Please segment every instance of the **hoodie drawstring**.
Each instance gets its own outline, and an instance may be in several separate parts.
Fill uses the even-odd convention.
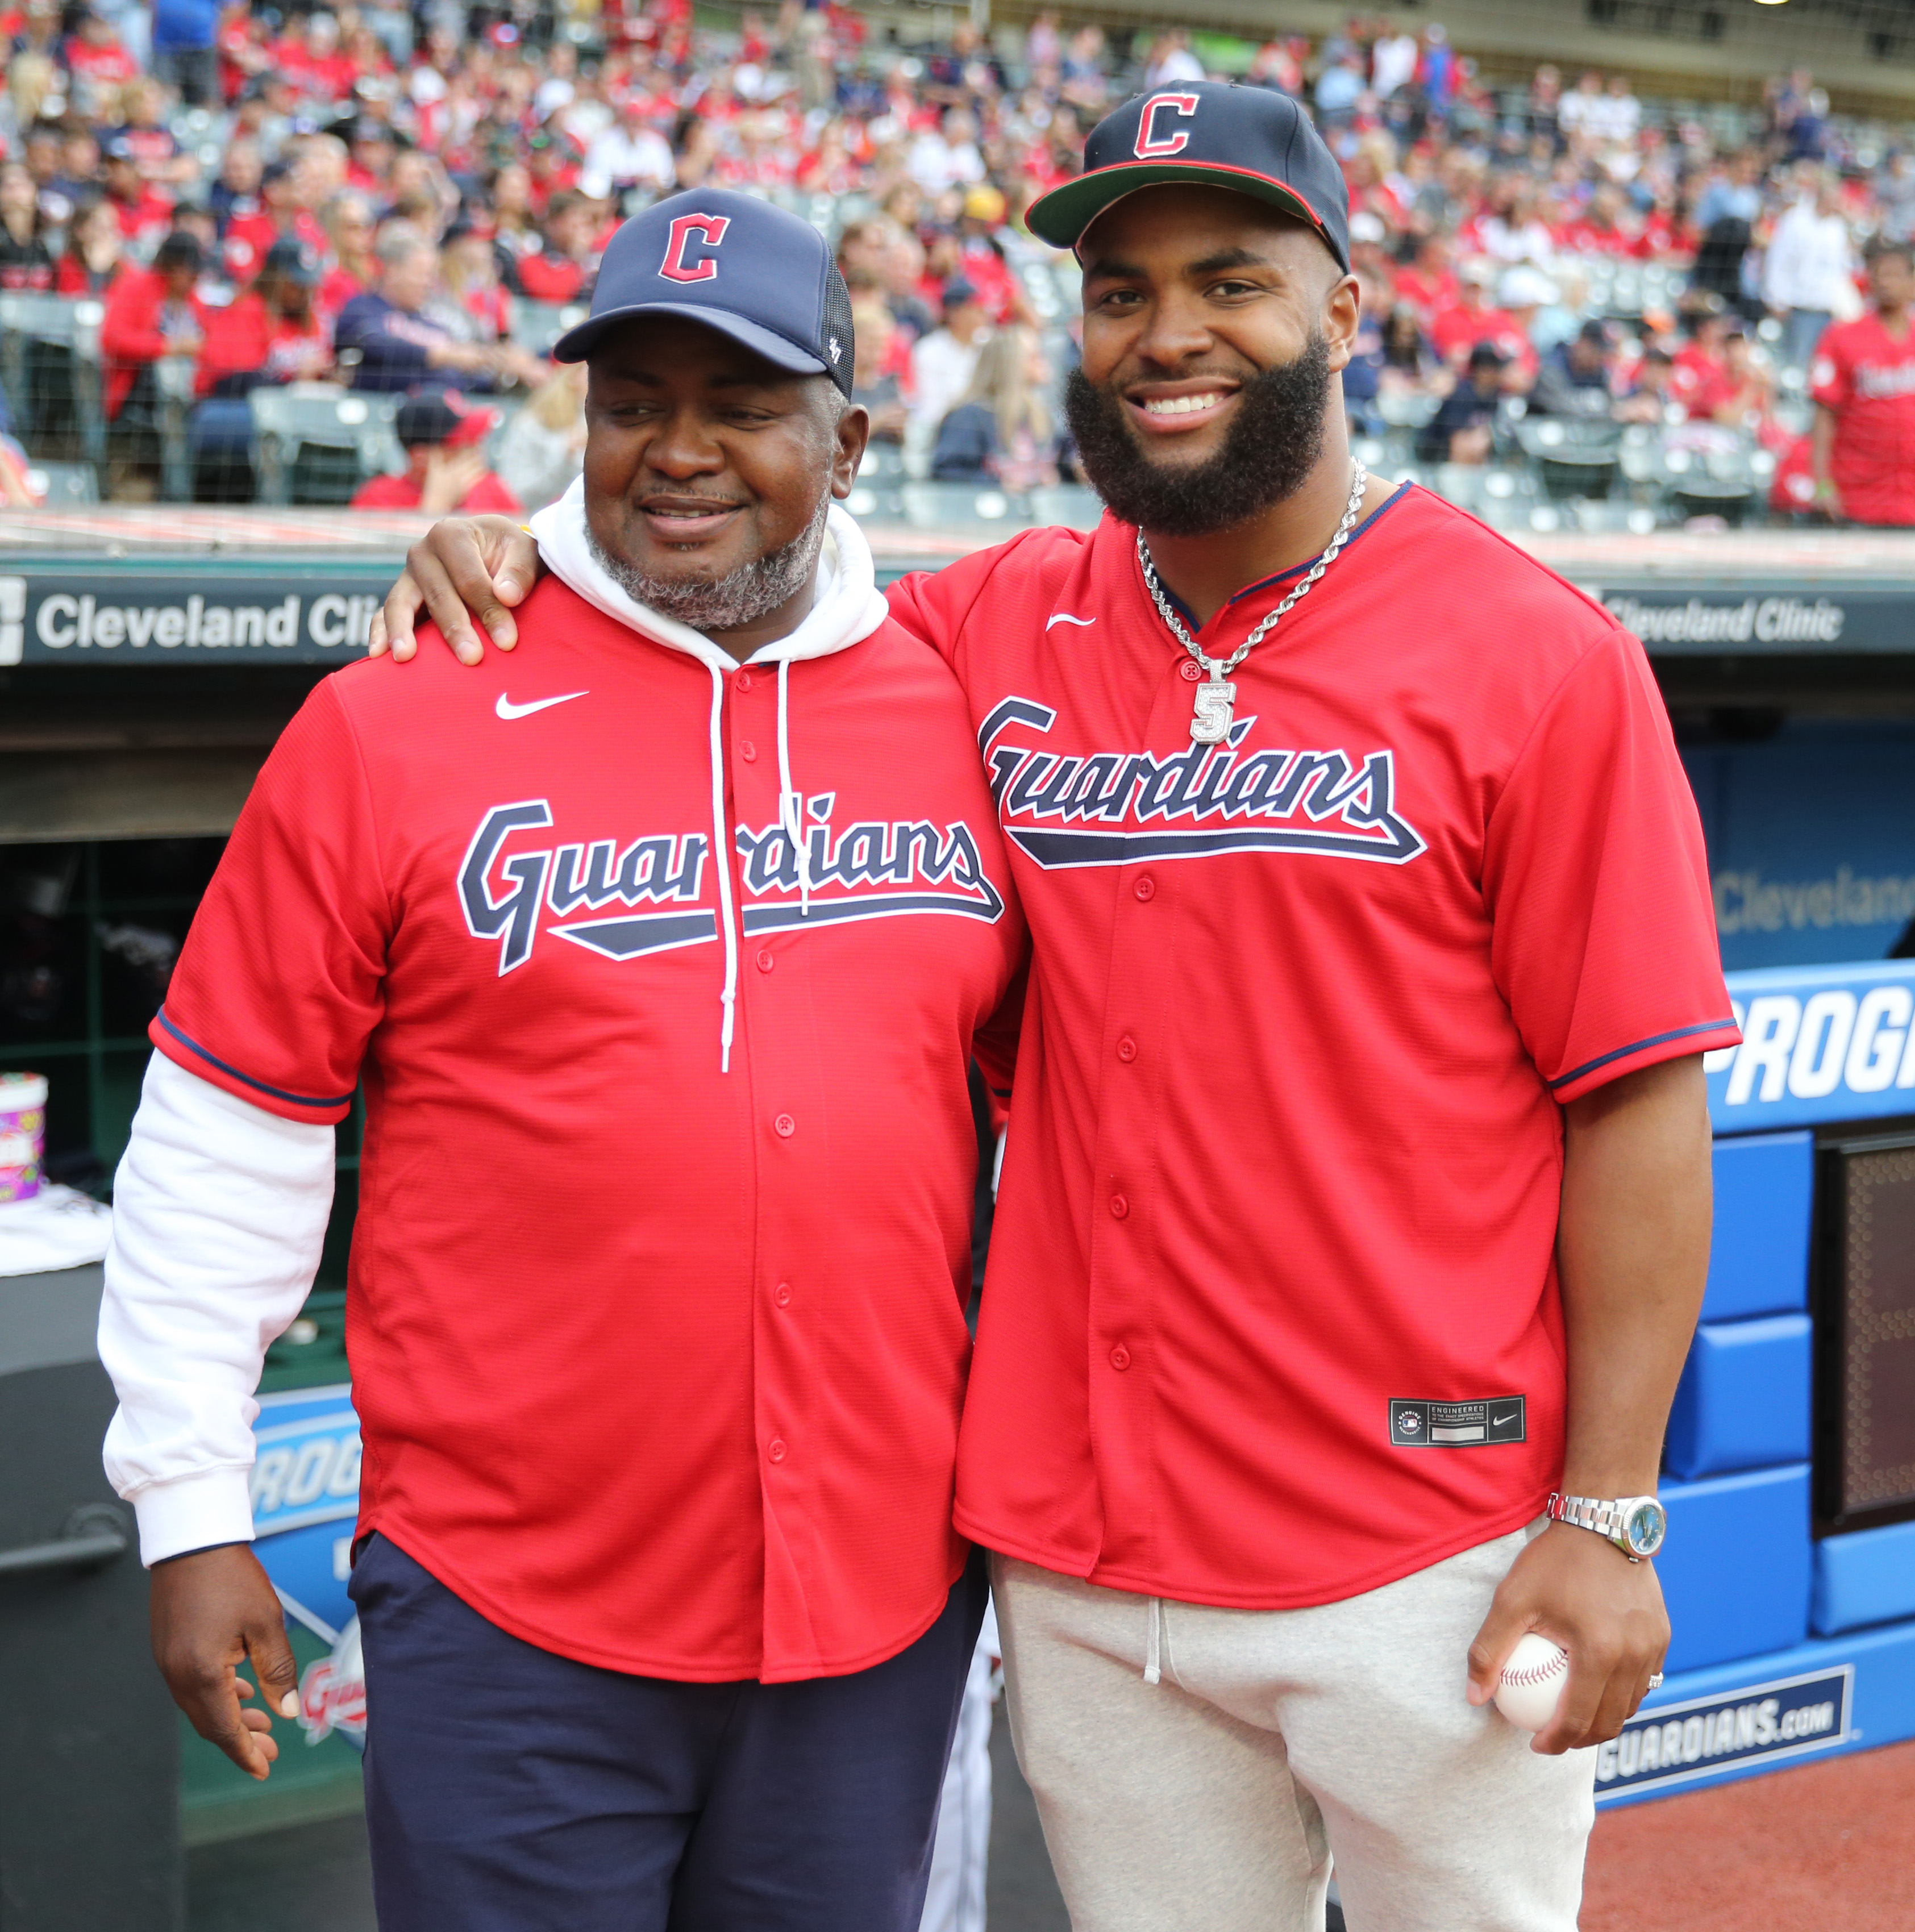
[[[784,658],[778,664],[777,740],[780,784],[779,818],[780,826],[791,847],[798,872],[801,902],[801,918],[808,918],[811,880],[808,850],[805,844],[802,795],[794,788],[790,755],[788,724],[788,676],[791,660]]]
[[[707,665],[713,682],[709,747],[711,774],[713,848],[726,965],[722,995],[721,1072],[728,1072],[730,1052],[733,1039],[739,965],[739,946],[730,872],[730,841],[727,829],[724,802],[724,763],[722,729],[724,675],[716,665]]]

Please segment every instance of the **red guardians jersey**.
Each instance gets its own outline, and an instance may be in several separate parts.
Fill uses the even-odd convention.
[[[1860,523],[1883,525],[1915,525],[1915,326],[1897,338],[1890,334],[1873,311],[1850,322],[1832,326],[1820,338],[1811,370],[1814,400],[1834,412],[1836,424],[1829,466],[1846,516]]]
[[[1733,1042],[1697,814],[1643,652],[1604,610],[1463,513],[1408,486],[1361,525],[1326,576],[1239,668],[1228,742],[1193,744],[1193,664],[1151,603],[1130,528],[1107,517],[1093,535],[1043,530],[893,589],[899,620],[944,652],[965,688],[1034,948],[1004,1174],[959,1456],[958,1525],[990,1548],[1123,1589],[1250,1609],[1316,1604],[1378,1586],[1531,1520],[1561,1476],[1564,1436],[1564,1324],[1554,1260],[1565,1102],[1636,1068]],[[1244,591],[1196,634],[1213,657],[1226,657],[1294,579]]]
[[[524,608],[522,654],[467,671],[436,646],[411,668],[356,664],[318,687],[269,759],[195,921],[152,1039],[185,1069],[286,1119],[336,1121],[362,1081],[367,1117],[347,1336],[365,1446],[360,1531],[384,1533],[491,1622],[533,1644],[595,1665],[682,1680],[789,1679],[856,1671],[896,1654],[935,1619],[965,1556],[951,1522],[956,1430],[971,1347],[965,1321],[976,1142],[965,1081],[973,1045],[1007,1086],[1006,1057],[986,1028],[1019,973],[1025,938],[961,693],[944,664],[890,623],[846,650],[789,667],[789,748],[810,872],[808,908],[780,812],[776,667],[729,672],[716,727],[707,667],[635,634],[548,578]],[[720,1072],[727,918],[738,946],[735,1037]],[[714,837],[713,731],[717,730],[725,836]]]

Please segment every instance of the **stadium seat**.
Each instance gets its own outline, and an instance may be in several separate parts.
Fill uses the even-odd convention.
[[[1692,475],[1672,484],[1669,501],[1684,518],[1719,517],[1730,525],[1739,525],[1757,506],[1760,499],[1753,484],[1748,482],[1721,482],[1712,477]]]
[[[1439,398],[1426,393],[1385,391],[1377,397],[1377,413],[1385,423],[1393,427],[1413,430],[1422,428],[1433,418],[1439,405]]]
[[[332,391],[323,392],[263,387],[253,390],[250,399],[262,502],[344,505],[366,478],[404,466],[393,428],[401,398]]]
[[[901,492],[896,484],[873,483],[860,479],[854,487],[843,502],[845,510],[858,521],[895,522],[902,520],[904,513]]]
[[[1565,446],[1541,455],[1538,465],[1544,490],[1551,499],[1559,501],[1605,499],[1610,495],[1619,472],[1619,459],[1614,451]]]
[[[584,304],[554,304],[518,300],[513,308],[513,340],[521,346],[537,356],[549,356],[554,344],[563,334],[585,319],[589,311]]]
[[[43,497],[46,507],[53,508],[99,502],[100,495],[97,472],[92,464],[82,463],[33,463],[26,472],[29,490]]]
[[[902,446],[894,442],[874,441],[866,445],[859,470],[859,481],[869,484],[901,481],[906,473]]]
[[[1032,490],[1028,502],[1031,520],[1037,525],[1060,525],[1082,530],[1094,530],[1102,518],[1104,507],[1101,499],[1094,490],[1082,486],[1059,485]]]
[[[965,484],[906,482],[900,491],[906,519],[913,526],[926,530],[986,530],[1008,532],[1026,526],[1030,518],[1019,500],[996,488]]]
[[[71,445],[90,463],[104,459],[104,428],[99,337],[105,309],[99,300],[30,292],[0,293],[0,374],[12,406],[17,430],[30,448],[44,448],[50,443]]]
[[[1656,529],[1658,520],[1655,509],[1645,504],[1583,499],[1565,506],[1566,525],[1585,533],[1646,535]]]

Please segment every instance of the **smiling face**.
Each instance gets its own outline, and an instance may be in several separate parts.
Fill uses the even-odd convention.
[[[1120,514],[1150,530],[1199,531],[1242,521],[1295,491],[1319,458],[1334,376],[1349,362],[1358,320],[1358,290],[1311,229],[1265,202],[1226,189],[1170,186],[1142,190],[1112,206],[1088,230],[1078,250],[1085,268],[1083,364],[1070,386],[1071,422],[1094,481]]]
[[[828,500],[848,494],[869,431],[864,410],[844,406],[829,377],[788,374],[713,328],[674,316],[645,316],[610,333],[594,350],[590,363],[584,484],[587,524],[597,553],[639,600],[710,634],[742,632],[776,620],[785,603],[809,593]]]

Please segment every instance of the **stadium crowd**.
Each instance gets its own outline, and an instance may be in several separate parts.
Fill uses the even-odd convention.
[[[710,182],[780,198],[833,232],[854,302],[858,394],[910,473],[1024,490],[1071,474],[1053,394],[1071,352],[1066,302],[1033,296],[1059,266],[1021,226],[1029,201],[1079,168],[1084,132],[1128,93],[1223,70],[1305,101],[1346,166],[1366,329],[1345,393],[1359,430],[1400,436],[1424,464],[1480,466],[1511,452],[1515,425],[1549,417],[1655,427],[1658,437],[1764,452],[1778,508],[1834,510],[1839,502],[1809,430],[1822,332],[1862,316],[1871,296],[1862,254],[1915,233],[1915,160],[1885,132],[1839,122],[1806,72],[1772,82],[1758,110],[1706,110],[1639,98],[1627,76],[1538,69],[1526,88],[1490,88],[1437,25],[1358,21],[1315,44],[1289,36],[1252,48],[1167,30],[1126,44],[1043,13],[1025,31],[914,44],[907,28],[834,4],[741,13],[723,32],[695,24],[690,0],[610,0],[595,10],[439,1],[299,12],[205,0],[0,0],[8,83],[0,101],[0,290],[99,301],[101,390],[113,494],[153,489],[160,369],[190,368],[199,478],[250,477],[248,394],[261,386],[321,382],[434,401],[408,421],[456,440],[407,443],[404,476],[379,479],[377,499],[452,508],[477,489],[531,506],[562,490],[583,448],[581,386],[546,358],[556,309],[587,297],[599,252],[623,215],[659,195]],[[61,399],[17,373],[0,484],[15,502]],[[462,409],[474,392],[506,407]]]

